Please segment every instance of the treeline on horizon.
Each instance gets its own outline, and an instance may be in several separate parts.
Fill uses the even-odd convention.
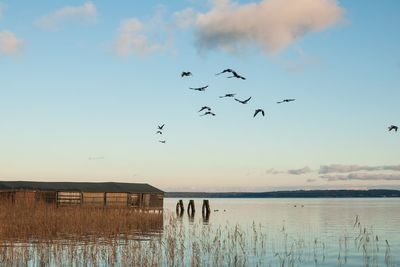
[[[164,197],[171,198],[240,198],[370,198],[393,197],[400,197],[400,190],[376,189],[369,190],[307,190],[285,191],[261,192],[191,192],[166,192]]]

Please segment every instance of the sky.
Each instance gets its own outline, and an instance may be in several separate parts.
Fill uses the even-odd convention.
[[[307,189],[333,189],[400,188],[400,132],[388,131],[390,125],[400,125],[400,32],[399,1],[272,0],[242,1],[219,0],[207,1],[190,0],[182,1],[96,1],[0,1],[0,180],[65,181],[104,181],[148,183],[167,191],[262,191]],[[242,80],[214,74],[229,67],[247,78]],[[231,98],[218,98],[227,93],[235,93],[238,99],[253,98],[244,106]],[[200,116],[199,108],[208,105],[217,116]],[[205,92],[192,91],[188,87],[199,87],[209,85]],[[265,110],[265,116],[252,117],[257,108]],[[181,71],[191,71],[193,76],[181,78]],[[157,126],[165,124],[162,135],[156,134]],[[288,98],[297,99],[289,103],[275,103]]]

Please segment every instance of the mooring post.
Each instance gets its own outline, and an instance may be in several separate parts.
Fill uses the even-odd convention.
[[[176,212],[178,216],[182,216],[182,215],[184,212],[184,205],[182,200],[179,200],[176,205]]]
[[[208,217],[210,213],[211,209],[210,210],[209,200],[203,200],[202,213],[203,217]]]
[[[193,218],[195,211],[195,205],[194,200],[189,200],[188,208],[187,211],[190,217],[191,215]]]

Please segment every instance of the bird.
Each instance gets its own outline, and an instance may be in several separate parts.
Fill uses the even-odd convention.
[[[155,133],[157,134],[161,134],[163,133],[159,130]]]
[[[294,99],[285,99],[276,103],[278,103],[278,104],[286,102],[291,102],[296,100]]]
[[[188,89],[199,91],[205,91],[206,87],[207,89],[209,85],[206,85],[206,86],[195,88],[190,88]]]
[[[181,73],[181,77],[190,76],[192,76],[192,73],[190,72],[185,72],[185,71]]]
[[[396,133],[398,129],[398,126],[392,125],[388,127],[388,131],[390,131],[394,130]]]
[[[237,94],[231,93],[227,94],[223,95],[225,96],[219,96],[219,98],[232,97],[233,97]]]
[[[256,117],[257,114],[261,112],[262,116],[265,116],[264,110],[260,109],[256,109],[254,114],[253,117]]]
[[[209,111],[211,111],[211,108],[207,106],[203,106],[198,112],[200,112],[207,109]]]
[[[208,111],[203,114],[199,116],[201,116],[210,115],[215,116],[215,113],[211,112],[212,111]]]
[[[234,71],[232,73],[233,75],[226,78],[236,78],[244,80],[246,80],[246,78],[238,74]]]
[[[252,97],[250,97],[247,99],[242,101],[236,98],[234,98],[235,100],[243,104],[247,104],[248,102]]]
[[[165,124],[164,124],[160,126],[158,126],[159,131],[160,130],[163,130],[163,128]]]
[[[159,142],[165,144],[166,142],[166,140],[159,140]]]
[[[217,75],[218,75],[229,72],[231,73],[235,71],[231,69],[226,69],[222,71],[221,72],[216,74]]]
[[[221,72],[216,74],[217,75],[218,75],[229,72],[229,73],[233,73],[231,74],[233,75],[226,78],[237,78],[245,80],[246,78],[237,74],[237,72],[231,69],[226,69]]]

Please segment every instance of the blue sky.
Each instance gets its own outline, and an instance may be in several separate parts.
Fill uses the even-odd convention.
[[[339,188],[400,188],[400,132],[388,132],[387,127],[392,124],[400,126],[399,88],[400,82],[400,22],[398,1],[273,0],[234,2],[223,0],[209,1],[186,1],[119,1],[117,5],[108,1],[39,1],[0,1],[0,147],[0,180],[147,182],[165,190],[260,191],[287,189]],[[213,75],[226,68],[233,68],[248,79],[244,81]],[[250,103],[244,106],[229,98],[219,99],[224,93],[236,93],[240,100],[252,96]],[[197,111],[204,105],[212,107],[216,117],[200,117]],[[255,108],[263,108],[267,116],[252,118]],[[206,92],[195,92],[187,88],[210,85]],[[158,124],[166,124],[162,137],[155,134]],[[279,105],[275,103],[286,98],[296,98],[294,102]],[[180,78],[181,71],[192,71],[193,77]]]

